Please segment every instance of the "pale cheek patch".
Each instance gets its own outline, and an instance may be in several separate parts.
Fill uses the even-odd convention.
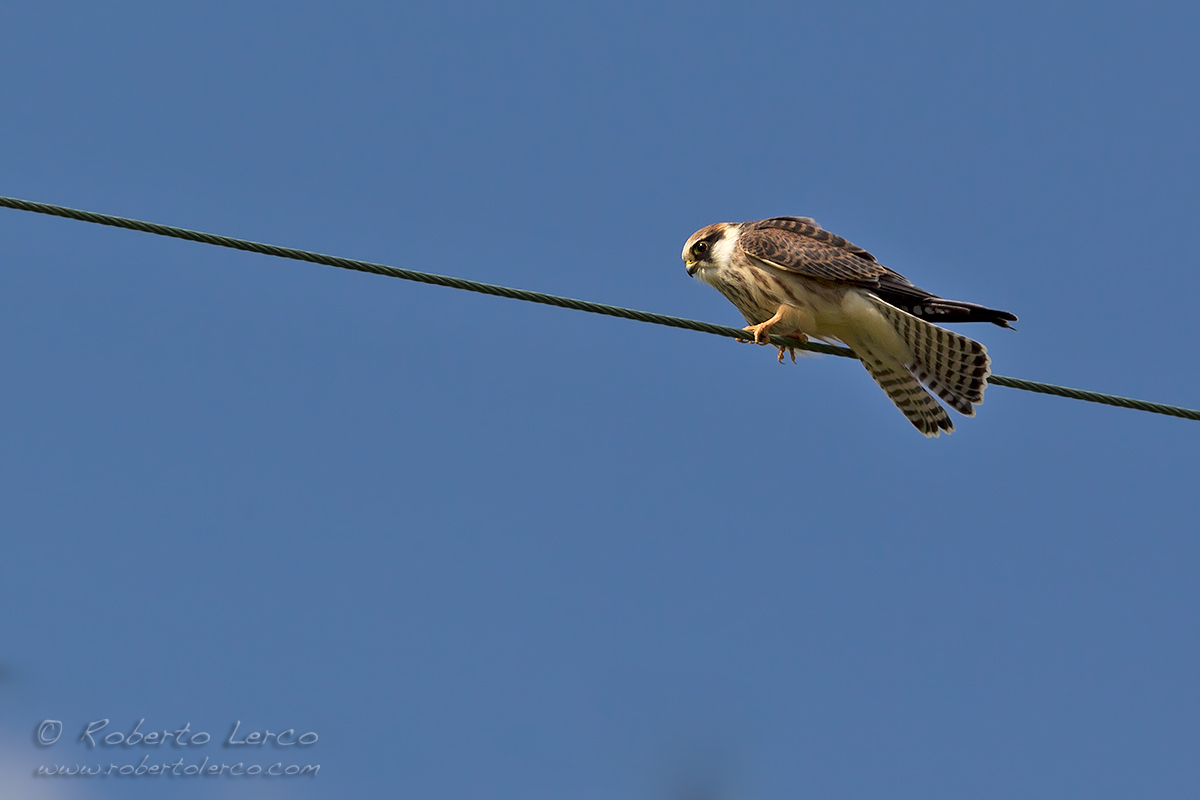
[[[713,253],[712,261],[719,268],[725,268],[729,266],[733,258],[737,237],[740,230],[740,226],[727,228],[721,239],[717,240],[714,244],[712,249]]]

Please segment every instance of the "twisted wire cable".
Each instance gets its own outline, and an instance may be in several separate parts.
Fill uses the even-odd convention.
[[[475,281],[262,243],[155,223],[14,198],[0,196],[0,207],[49,215],[256,253],[380,275],[467,291],[700,332],[738,339],[746,339],[747,333],[741,329],[695,320]],[[1200,421],[1200,411],[1176,406],[993,374],[988,379],[989,384],[1027,391]],[[857,358],[851,349],[809,342],[800,342],[772,334],[769,341],[775,345],[841,357]]]

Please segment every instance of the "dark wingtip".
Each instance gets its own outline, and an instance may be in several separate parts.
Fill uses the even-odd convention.
[[[1005,328],[1016,331],[1017,329],[1009,323],[1019,320],[1017,316],[1008,312],[1000,311],[992,311],[994,317],[990,321],[999,326]]]

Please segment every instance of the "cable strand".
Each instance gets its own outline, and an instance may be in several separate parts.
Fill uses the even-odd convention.
[[[251,252],[495,296],[739,339],[747,338],[745,330],[695,320],[458,278],[289,248],[133,219],[8,197],[0,196],[0,207],[48,215]],[[993,385],[1200,421],[1200,411],[1164,404],[992,374],[987,382]],[[772,334],[769,341],[775,345],[841,357],[858,358],[849,348],[797,341]]]

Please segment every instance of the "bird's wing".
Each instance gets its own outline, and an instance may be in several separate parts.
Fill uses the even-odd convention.
[[[1002,327],[1011,328],[1010,322],[1018,320],[1014,314],[968,303],[944,299],[916,286],[900,274],[878,263],[870,253],[823,229],[811,218],[779,217],[744,224],[738,243],[747,257],[761,266],[773,267],[817,280],[867,289],[889,304],[921,318],[938,323],[969,322],[991,322]]]
[[[823,229],[811,218],[779,217],[746,224],[739,238],[739,245],[750,258],[770,266],[820,280],[858,285],[870,288],[879,287],[880,280],[910,285],[906,279],[875,261],[870,253]]]

